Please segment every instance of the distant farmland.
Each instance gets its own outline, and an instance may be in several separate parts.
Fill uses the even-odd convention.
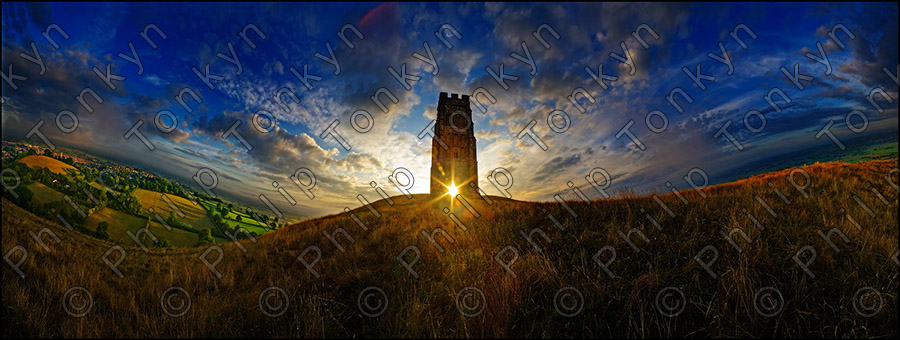
[[[252,233],[254,232],[261,234],[271,231],[268,228],[248,215],[244,212],[234,209],[233,209],[223,216],[226,223],[232,226],[238,226],[243,228]],[[219,210],[214,202],[206,201],[202,201],[202,203],[207,209],[218,214],[222,214],[222,211]],[[241,217],[241,221],[237,221],[237,217]]]
[[[205,210],[201,207],[182,197],[170,194],[164,194],[159,192],[142,189],[136,189],[133,193],[135,197],[139,200],[145,212],[150,216],[149,209],[151,208],[164,219],[168,219],[172,211],[176,211],[176,218],[180,221],[198,230],[207,229],[213,229],[214,227]],[[170,201],[177,209],[173,209],[169,203]],[[161,197],[167,197],[168,202]],[[178,216],[179,213],[185,216]]]
[[[130,232],[135,235],[141,229],[145,227],[157,238],[167,240],[170,245],[175,246],[191,246],[196,245],[198,241],[198,237],[196,233],[174,228],[170,231],[154,219],[151,218],[148,225],[148,219],[135,216],[109,208],[104,208],[89,216],[85,222],[85,227],[91,230],[95,230],[100,221],[105,221],[109,223],[109,231],[110,239],[116,243],[136,247],[139,245],[127,234]],[[152,240],[141,240],[148,246],[152,244]]]

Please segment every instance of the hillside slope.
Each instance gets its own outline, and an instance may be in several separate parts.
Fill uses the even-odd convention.
[[[47,168],[50,172],[61,174],[65,174],[67,170],[71,169],[77,172],[76,168],[70,165],[56,159],[50,157],[38,155],[32,155],[23,158],[19,161],[33,168]]]
[[[13,248],[20,245],[29,254],[20,266],[24,279],[8,263],[3,265],[4,336],[175,336],[249,337],[288,336],[497,336],[501,337],[666,336],[764,337],[768,336],[865,337],[897,336],[898,202],[897,180],[897,160],[856,163],[823,163],[795,169],[792,183],[788,169],[702,190],[681,192],[687,204],[673,193],[659,197],[671,214],[652,197],[633,197],[587,203],[568,202],[571,211],[557,203],[530,203],[492,197],[492,206],[479,199],[470,201],[480,218],[458,205],[453,212],[465,226],[465,232],[442,209],[448,202],[429,202],[425,195],[393,197],[393,206],[384,200],[373,203],[381,218],[365,207],[292,225],[251,240],[221,245],[223,257],[212,270],[200,258],[216,263],[217,248],[181,248],[149,252],[125,245],[120,278],[102,259],[114,244],[85,236],[34,216],[3,199],[2,252],[16,264],[21,257]],[[47,226],[62,242],[48,241],[45,250],[29,234]],[[708,272],[694,258],[708,245],[720,254],[714,263],[710,251],[699,257],[710,266]],[[733,233],[734,245],[721,235],[739,228],[751,239],[750,243]],[[815,250],[799,257],[814,278],[794,261],[795,254],[808,246]],[[402,256],[417,278],[397,258],[406,249],[417,249]],[[297,259],[301,254],[312,265],[315,275]],[[839,251],[834,250],[819,232],[828,234]],[[454,241],[432,231],[441,226]],[[423,231],[437,240],[441,251],[423,235]],[[118,251],[107,257],[116,263]],[[563,227],[555,227],[548,213]],[[316,248],[322,259],[315,263]]]

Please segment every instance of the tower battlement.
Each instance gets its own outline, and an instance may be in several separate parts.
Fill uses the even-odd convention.
[[[454,93],[450,94],[441,91],[439,99],[439,106],[443,103],[449,105],[468,107],[469,103],[469,95],[462,95]]]

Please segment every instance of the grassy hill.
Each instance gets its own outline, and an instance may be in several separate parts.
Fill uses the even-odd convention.
[[[235,243],[222,244],[223,256],[213,272],[200,259],[207,247],[156,250],[148,254],[126,244],[121,279],[100,259],[113,244],[85,236],[36,217],[3,199],[2,251],[21,245],[30,254],[21,266],[24,280],[8,265],[3,265],[4,336],[79,337],[165,337],[464,336],[531,337],[559,336],[692,337],[898,337],[898,262],[898,192],[885,178],[897,183],[897,160],[854,163],[827,163],[804,166],[788,181],[789,169],[705,189],[702,195],[692,189],[681,193],[688,204],[672,193],[659,197],[674,216],[665,211],[653,197],[643,196],[591,202],[568,202],[571,212],[557,203],[531,203],[493,197],[493,205],[471,200],[480,217],[469,214],[463,206],[453,212],[467,228],[464,232],[442,210],[447,204],[418,194],[411,200],[399,195],[392,207],[384,200],[372,203],[382,217],[376,217],[367,207],[306,221],[242,242],[245,252]],[[92,294],[86,317],[71,317],[63,308],[84,306],[65,292],[78,285]],[[412,244],[421,252],[413,276],[396,258]],[[49,241],[49,251],[37,245],[27,231],[36,232],[48,225],[62,242]],[[323,253],[312,275],[297,258],[313,245]],[[715,279],[694,259],[707,246],[715,247],[720,256],[710,267]],[[815,248],[816,257],[808,267],[812,278],[792,259],[801,249]],[[616,276],[612,279],[593,258],[607,245],[617,253],[607,269]],[[436,249],[421,232],[430,233],[437,227],[443,228],[454,241],[435,236],[443,251]],[[186,291],[191,306],[178,316],[185,294],[170,300],[173,285]],[[733,245],[721,235],[739,227],[750,239],[749,243],[735,233]],[[511,245],[519,257],[505,270],[495,259],[499,252],[507,263],[512,256]],[[836,250],[819,234],[839,229],[848,239],[845,243],[836,232],[831,237]],[[342,229],[354,239],[335,234],[343,252],[327,238]],[[539,227],[550,242],[536,232],[531,234],[540,251],[523,238]],[[867,286],[881,294],[858,294]],[[560,229],[547,217],[549,212],[562,225]],[[766,229],[757,228],[749,214]],[[214,263],[217,252],[206,255]],[[309,263],[316,253],[306,252]],[[412,264],[413,252],[404,258]],[[711,263],[709,253],[700,259]]]
[[[49,171],[60,174],[65,174],[67,169],[76,170],[76,168],[63,162],[47,156],[32,155],[23,158],[19,161],[33,168],[47,168]]]

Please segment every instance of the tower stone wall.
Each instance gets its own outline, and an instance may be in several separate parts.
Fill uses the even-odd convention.
[[[432,160],[430,190],[432,195],[442,195],[448,192],[448,187],[453,183],[458,187],[459,193],[465,196],[475,196],[478,191],[477,174],[476,143],[471,109],[468,95],[449,94],[442,92],[439,97],[433,142],[432,143]]]

